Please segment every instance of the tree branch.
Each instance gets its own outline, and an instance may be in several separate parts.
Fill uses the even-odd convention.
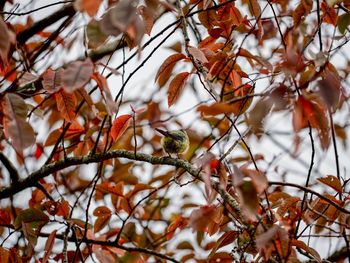
[[[23,44],[29,39],[33,36],[47,27],[57,22],[64,17],[68,16],[72,16],[71,17],[75,15],[76,11],[73,6],[73,4],[68,4],[70,5],[66,5],[60,9],[56,12],[45,18],[36,22],[30,27],[24,30],[17,35],[17,40],[19,44]]]
[[[3,164],[7,170],[11,179],[12,183],[12,184],[16,185],[18,183],[19,179],[19,175],[16,168],[15,167],[7,157],[1,152],[0,153],[0,160]]]
[[[175,158],[165,157],[158,157],[146,154],[140,153],[135,154],[134,152],[123,150],[117,150],[113,151],[80,157],[68,157],[64,160],[58,161],[57,162],[45,165],[40,169],[32,173],[26,178],[22,180],[19,180],[17,184],[12,184],[9,186],[0,190],[0,199],[7,198],[22,191],[23,190],[36,185],[37,181],[53,173],[72,166],[85,164],[98,163],[102,161],[111,159],[116,158],[123,158],[131,160],[141,161],[146,162],[151,164],[168,165],[183,169],[194,177],[199,179],[200,170],[195,168],[188,162],[184,160]]]
[[[269,185],[276,185],[292,187],[297,188],[305,192],[308,192],[315,195],[321,199],[325,201],[336,208],[340,211],[347,214],[350,214],[350,211],[342,207],[330,199],[319,193],[307,187],[302,186],[297,184],[284,182],[269,181]]]

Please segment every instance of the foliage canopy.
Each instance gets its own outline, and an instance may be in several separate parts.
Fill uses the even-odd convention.
[[[39,7],[40,1],[23,1],[7,0],[0,3],[0,164],[0,262],[58,261],[143,262],[259,262],[344,261],[350,258],[348,147],[347,143],[349,107],[348,102],[350,62],[348,50],[350,15],[350,2],[346,0],[236,0],[107,0],[46,1]],[[169,156],[162,151],[157,129],[186,129],[190,140],[189,151],[179,156]]]

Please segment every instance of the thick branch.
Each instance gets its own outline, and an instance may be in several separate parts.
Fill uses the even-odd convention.
[[[12,183],[16,185],[19,180],[19,176],[17,170],[7,157],[1,152],[0,153],[0,160],[4,166],[7,170],[11,179]]]
[[[64,17],[69,16],[73,16],[76,12],[76,11],[73,6],[73,4],[68,4],[70,5],[66,5],[58,11],[47,17],[34,23],[32,26],[21,32],[17,35],[17,39],[18,43],[23,44],[30,38],[47,27],[55,23]]]
[[[98,163],[102,161],[111,159],[116,158],[123,158],[132,160],[141,161],[153,164],[168,165],[183,169],[190,174],[196,178],[199,178],[200,170],[196,169],[188,162],[184,160],[167,157],[156,157],[151,155],[139,153],[135,154],[136,153],[124,150],[117,150],[113,151],[80,157],[69,157],[64,160],[58,161],[54,163],[48,164],[44,166],[40,169],[32,173],[26,178],[22,180],[19,180],[17,184],[4,188],[0,192],[0,199],[7,198],[22,191],[23,190],[32,187],[36,185],[37,181],[53,173],[72,166],[85,164]]]

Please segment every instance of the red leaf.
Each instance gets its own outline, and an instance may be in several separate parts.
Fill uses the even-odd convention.
[[[185,58],[187,57],[183,54],[179,53],[180,54],[174,54],[168,57],[162,64],[158,70],[157,75],[156,73],[155,81],[159,80],[158,81],[159,87],[161,87],[165,85],[165,84],[168,80],[169,79],[176,62]]]
[[[43,147],[41,145],[37,144],[36,147],[34,155],[34,157],[38,160],[41,156],[43,152]]]
[[[75,111],[77,104],[76,98],[74,94],[72,93],[68,93],[62,90],[56,93],[55,92],[55,97],[58,111],[59,111],[64,119],[68,122],[73,122],[75,118]]]
[[[1,104],[3,115],[4,135],[5,133],[6,138],[11,139],[13,147],[19,152],[22,152],[26,148],[30,146],[35,143],[35,135],[34,131],[28,122],[26,122],[27,106],[24,101],[21,97],[17,95],[12,93],[8,93],[1,99]]]
[[[94,69],[94,65],[90,59],[86,59],[85,61],[76,61],[69,64],[66,69],[63,70],[62,75],[62,84],[66,92],[71,92],[84,86],[90,79]]]
[[[6,225],[11,223],[11,218],[9,212],[9,211],[1,209],[0,210],[0,224],[2,225]]]
[[[318,132],[319,137],[323,150],[327,149],[330,143],[330,130],[326,107],[324,105],[317,97],[313,97],[309,96],[308,100],[305,96],[299,96],[299,97],[295,104],[293,115],[293,126],[295,131],[297,132],[304,128],[308,127],[308,120],[312,128],[315,128]]]
[[[168,93],[168,106],[171,107],[176,101],[179,97],[183,89],[190,74],[191,73],[186,72],[182,72],[175,76],[171,82],[170,83]]]
[[[132,115],[128,114],[124,115],[122,115],[116,118],[113,123],[112,125],[111,132],[111,136],[114,142],[115,141],[125,132],[125,131],[129,126],[131,119]]]

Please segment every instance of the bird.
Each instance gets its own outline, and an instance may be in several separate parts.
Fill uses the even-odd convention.
[[[154,129],[164,136],[161,140],[161,144],[165,152],[169,154],[170,157],[172,153],[176,154],[180,154],[186,152],[189,146],[189,138],[185,130],[179,130],[167,131],[157,128]]]

